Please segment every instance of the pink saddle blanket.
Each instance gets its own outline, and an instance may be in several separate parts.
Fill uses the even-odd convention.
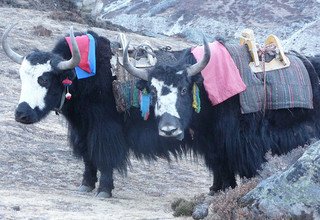
[[[210,100],[213,105],[216,105],[241,92],[245,90],[246,86],[240,76],[239,71],[231,56],[225,47],[220,43],[220,42],[216,41],[209,44],[211,53],[211,57],[209,62],[207,66],[203,69],[201,73],[204,80],[204,86]],[[192,49],[192,53],[197,61],[199,61],[203,58],[204,50],[204,46],[198,46]]]

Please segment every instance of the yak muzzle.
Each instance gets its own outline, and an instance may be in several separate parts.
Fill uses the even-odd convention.
[[[165,113],[160,117],[158,129],[159,129],[159,135],[165,137],[173,137],[180,140],[183,139],[183,131],[181,130],[181,126],[178,118],[175,117],[167,113]]]
[[[38,121],[37,118],[38,118],[36,112],[25,102],[23,102],[19,104],[15,111],[15,120],[18,122],[25,124],[30,124],[34,123]]]

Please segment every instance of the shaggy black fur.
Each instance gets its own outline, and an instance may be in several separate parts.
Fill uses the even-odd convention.
[[[111,194],[111,190],[114,188],[113,183],[113,170],[116,169],[122,173],[125,173],[128,165],[128,149],[124,135],[122,125],[122,116],[116,111],[112,88],[113,77],[112,77],[110,60],[112,56],[109,40],[99,36],[93,32],[88,32],[95,38],[96,44],[96,74],[95,76],[79,80],[75,78],[70,88],[70,92],[73,98],[69,101],[65,101],[62,109],[62,113],[69,122],[69,132],[70,142],[73,148],[74,153],[83,158],[85,165],[85,171],[83,177],[82,185],[86,186],[93,189],[97,180],[97,169],[101,172],[100,182],[98,192],[104,191]],[[61,39],[57,44],[52,52],[61,55],[64,59],[68,59],[72,56],[65,40]]]
[[[179,96],[176,106],[180,115],[182,128],[187,132],[189,128],[194,132],[193,136],[193,140],[187,137],[188,146],[197,153],[203,155],[207,166],[212,170],[214,177],[214,181],[211,188],[211,193],[229,187],[236,187],[235,175],[239,174],[240,176],[249,178],[254,176],[261,167],[261,165],[265,160],[265,153],[270,150],[274,154],[281,154],[286,153],[298,146],[304,145],[313,138],[319,138],[320,132],[320,110],[319,76],[316,74],[320,72],[320,57],[316,56],[310,59],[300,56],[308,71],[312,83],[314,110],[298,108],[290,109],[272,110],[266,111],[264,115],[262,112],[247,114],[241,114],[240,109],[239,95],[232,97],[220,104],[212,106],[208,98],[203,85],[199,80],[199,75],[190,79],[187,78],[187,74],[174,74],[177,72],[185,69],[188,64],[193,64],[196,62],[190,50],[186,50],[179,63],[174,66],[160,66],[150,73],[150,78],[155,78],[165,82],[165,84],[174,86],[180,88],[184,87],[188,88],[189,95]],[[191,86],[196,81],[200,89],[201,97],[201,111],[199,114],[192,112],[191,101]]]
[[[33,123],[41,120],[52,110],[59,107],[64,87],[61,82],[67,77],[74,80],[69,88],[73,98],[64,102],[61,112],[67,119],[69,128],[69,139],[75,155],[83,159],[85,166],[82,183],[80,190],[85,191],[90,191],[94,189],[97,181],[97,171],[101,172],[98,191],[98,196],[109,197],[114,186],[113,181],[113,171],[117,169],[120,173],[125,174],[129,163],[128,156],[131,149],[136,157],[150,160],[159,157],[165,158],[169,160],[171,155],[177,157],[182,151],[183,147],[183,143],[174,139],[163,138],[158,135],[157,123],[153,115],[152,108],[150,118],[146,121],[144,121],[138,109],[131,109],[129,114],[124,115],[117,112],[112,89],[112,83],[115,78],[112,76],[110,60],[113,54],[112,54],[109,40],[100,36],[93,32],[88,32],[95,38],[96,46],[96,75],[92,77],[79,80],[76,78],[74,70],[61,71],[56,67],[60,61],[72,58],[67,42],[64,38],[57,42],[52,52],[46,52],[36,51],[28,55],[27,58],[32,65],[42,64],[50,61],[53,71],[43,73],[38,79],[38,84],[48,89],[45,99],[45,107],[42,111],[38,108],[33,109],[26,103],[21,103],[16,110],[16,120],[23,123]],[[80,32],[75,35],[81,35]]]
[[[272,111],[267,111],[264,117],[261,112],[244,115],[240,113],[239,97],[235,96],[216,106],[212,107],[201,82],[199,75],[188,79],[186,74],[176,75],[177,70],[185,69],[186,65],[196,63],[189,49],[174,54],[175,57],[183,57],[177,66],[158,66],[151,77],[157,77],[175,83],[181,89],[187,89],[186,95],[181,93],[178,110],[182,116],[181,124],[185,132],[185,138],[182,142],[171,138],[159,137],[158,132],[158,118],[154,117],[153,109],[151,109],[150,117],[147,121],[143,120],[138,109],[131,109],[128,115],[119,114],[116,110],[116,106],[112,90],[112,77],[110,60],[112,55],[109,40],[99,36],[93,32],[89,32],[96,39],[97,74],[93,77],[77,80],[73,70],[61,71],[55,67],[61,60],[70,58],[71,54],[65,39],[61,39],[50,53],[36,51],[26,57],[34,65],[44,63],[50,60],[53,71],[43,73],[38,79],[39,84],[49,90],[45,98],[46,107],[42,110],[38,109],[31,109],[27,103],[20,103],[16,111],[16,120],[25,123],[33,123],[42,119],[53,109],[59,107],[62,94],[64,87],[61,82],[67,77],[74,80],[70,88],[72,99],[63,104],[62,113],[69,123],[69,139],[75,155],[82,157],[85,165],[81,190],[88,191],[94,189],[97,181],[97,171],[101,171],[98,193],[106,193],[106,197],[110,197],[113,187],[113,173],[115,169],[124,174],[129,164],[128,157],[130,150],[139,158],[150,160],[159,157],[170,159],[170,154],[176,157],[189,148],[196,153],[204,156],[207,165],[214,174],[214,183],[210,190],[214,191],[236,186],[235,175],[250,177],[254,176],[264,160],[265,153],[269,150],[278,154],[284,153],[299,145],[306,143],[313,137],[319,137],[319,81],[314,68],[319,72],[319,57],[308,59],[301,57],[308,69],[313,86],[315,110],[299,109],[292,109]],[[200,114],[194,113],[191,106],[191,87],[194,81],[199,85],[202,104]],[[155,99],[158,94],[153,94]]]

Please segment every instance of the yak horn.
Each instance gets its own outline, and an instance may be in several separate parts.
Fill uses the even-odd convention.
[[[128,42],[123,53],[123,66],[128,72],[134,76],[135,76],[141,79],[148,81],[149,72],[145,69],[139,69],[135,67],[129,62],[128,53],[129,42]]]
[[[81,58],[78,46],[74,36],[73,29],[73,28],[71,25],[70,32],[70,39],[72,47],[72,56],[70,60],[62,61],[59,64],[58,62],[57,68],[61,70],[66,70],[75,68],[80,62]]]
[[[17,23],[13,24],[6,29],[2,37],[2,45],[3,49],[7,56],[15,62],[19,64],[21,64],[24,58],[24,56],[22,56],[11,49],[11,48],[8,41],[7,42],[7,38],[10,32]]]
[[[210,50],[209,45],[205,37],[203,37],[204,49],[204,56],[202,60],[191,66],[187,68],[188,77],[190,77],[196,75],[196,74],[201,72],[206,66],[208,63],[210,59]]]

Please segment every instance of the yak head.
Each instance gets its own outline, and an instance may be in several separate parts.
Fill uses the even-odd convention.
[[[19,103],[15,111],[15,120],[22,123],[27,124],[35,123],[43,118],[52,110],[60,106],[60,104],[63,94],[64,86],[62,82],[65,78],[74,77],[74,67],[78,65],[80,61],[80,53],[73,32],[73,28],[70,29],[70,35],[72,47],[72,56],[69,60],[65,60],[58,54],[51,52],[34,51],[26,56],[22,56],[11,49],[8,40],[9,33],[15,24],[6,29],[2,37],[2,46],[7,56],[20,65],[19,71],[21,82],[21,91]]]
[[[193,82],[192,78],[206,67],[210,59],[210,50],[207,41],[204,39],[205,54],[202,60],[192,65],[182,65],[178,62],[176,66],[162,66],[156,65],[155,67],[148,69],[138,69],[131,64],[128,59],[128,44],[125,48],[123,58],[123,64],[125,69],[131,74],[141,79],[148,81],[148,86],[151,93],[152,103],[154,106],[154,112],[158,122],[158,130],[160,136],[175,138],[181,140],[184,138],[184,132],[190,124],[193,111],[192,105],[193,95],[192,90]]]

